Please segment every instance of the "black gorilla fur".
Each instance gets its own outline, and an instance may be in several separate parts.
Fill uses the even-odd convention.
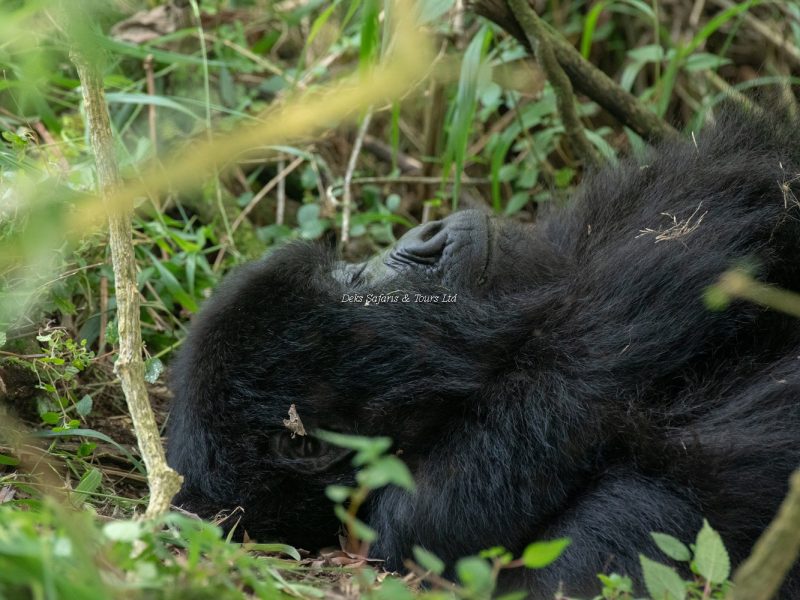
[[[740,300],[723,310],[708,310],[703,293],[729,268],[747,263],[760,281],[800,291],[800,144],[797,126],[731,108],[694,140],[670,142],[654,149],[643,162],[627,161],[589,177],[574,202],[548,212],[532,228],[466,211],[412,233],[389,255],[357,267],[341,265],[331,251],[314,244],[290,244],[230,275],[198,316],[173,371],[175,399],[169,426],[169,461],[186,479],[176,502],[206,517],[236,505],[245,508],[240,526],[258,540],[280,538],[309,549],[335,544],[339,525],[324,494],[326,485],[352,483],[353,470],[344,452],[310,438],[291,438],[282,422],[293,403],[306,427],[392,437],[418,483],[414,494],[391,487],[375,492],[360,514],[380,535],[370,552],[395,570],[418,544],[449,562],[499,544],[518,554],[530,541],[568,536],[573,543],[555,565],[540,571],[508,570],[501,585],[528,588],[534,597],[549,597],[561,580],[570,595],[597,591],[597,572],[618,571],[641,583],[638,552],[666,562],[648,535],[657,530],[691,542],[705,517],[722,534],[734,564],[745,558],[786,492],[789,473],[800,464],[800,327],[795,319]],[[396,292],[458,293],[454,304],[342,302],[344,293]],[[800,579],[796,568],[783,588],[787,597],[800,597]]]

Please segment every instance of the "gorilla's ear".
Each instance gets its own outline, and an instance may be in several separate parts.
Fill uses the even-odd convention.
[[[351,454],[350,450],[329,444],[311,435],[297,435],[286,430],[272,437],[272,450],[276,456],[288,462],[286,463],[299,471],[307,473],[319,473],[327,470],[344,459]]]

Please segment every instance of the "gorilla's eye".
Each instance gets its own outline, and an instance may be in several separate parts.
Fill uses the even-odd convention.
[[[285,458],[299,459],[310,458],[318,455],[320,450],[320,444],[318,440],[307,435],[305,436],[295,435],[293,438],[290,432],[285,432],[275,437],[276,446],[275,449],[278,455]]]

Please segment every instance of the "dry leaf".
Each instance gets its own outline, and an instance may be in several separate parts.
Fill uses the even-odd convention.
[[[288,411],[289,418],[283,420],[283,425],[291,432],[291,436],[293,439],[296,435],[305,436],[308,434],[307,433],[297,412],[295,405],[292,403]]]

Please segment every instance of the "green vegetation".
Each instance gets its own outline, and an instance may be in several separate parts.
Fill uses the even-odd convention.
[[[149,395],[161,427],[169,406],[164,373],[192,316],[226,271],[288,239],[346,239],[345,255],[359,258],[387,247],[411,225],[461,206],[485,202],[497,213],[532,221],[542,204],[565,202],[588,166],[565,129],[554,88],[518,40],[453,0],[395,4],[389,0],[191,0],[170,5],[152,0],[70,0],[83,16],[77,26],[62,18],[67,1],[15,0],[0,3],[0,475],[0,598],[376,598],[491,598],[501,569],[541,568],[557,559],[570,540],[533,541],[520,557],[497,547],[461,560],[450,575],[438,557],[418,547],[408,578],[385,574],[377,564],[343,550],[312,557],[280,544],[226,543],[219,528],[174,512],[149,522],[135,520],[147,503],[146,479],[114,369],[118,337],[114,277],[78,80],[70,58],[70,44],[80,43],[100,56],[117,160],[126,183],[119,196],[136,204],[133,230]],[[696,131],[724,97],[760,88],[777,96],[799,82],[800,4],[771,2],[667,2],[631,0],[534,3],[545,22],[657,116],[686,131]],[[705,523],[693,546],[655,532],[654,539],[665,557],[640,557],[648,592],[653,599],[724,598],[731,570],[722,539]],[[386,485],[414,488],[402,460],[386,453],[390,442],[328,434],[328,441],[356,451],[357,487],[328,489],[353,551],[376,534],[357,518],[358,507],[372,490]],[[605,162],[642,147],[644,140],[577,89],[575,105],[586,138]],[[738,279],[709,292],[709,302],[720,307],[733,296],[790,302],[774,290],[747,288]],[[601,573],[598,599],[633,599],[630,579]]]

